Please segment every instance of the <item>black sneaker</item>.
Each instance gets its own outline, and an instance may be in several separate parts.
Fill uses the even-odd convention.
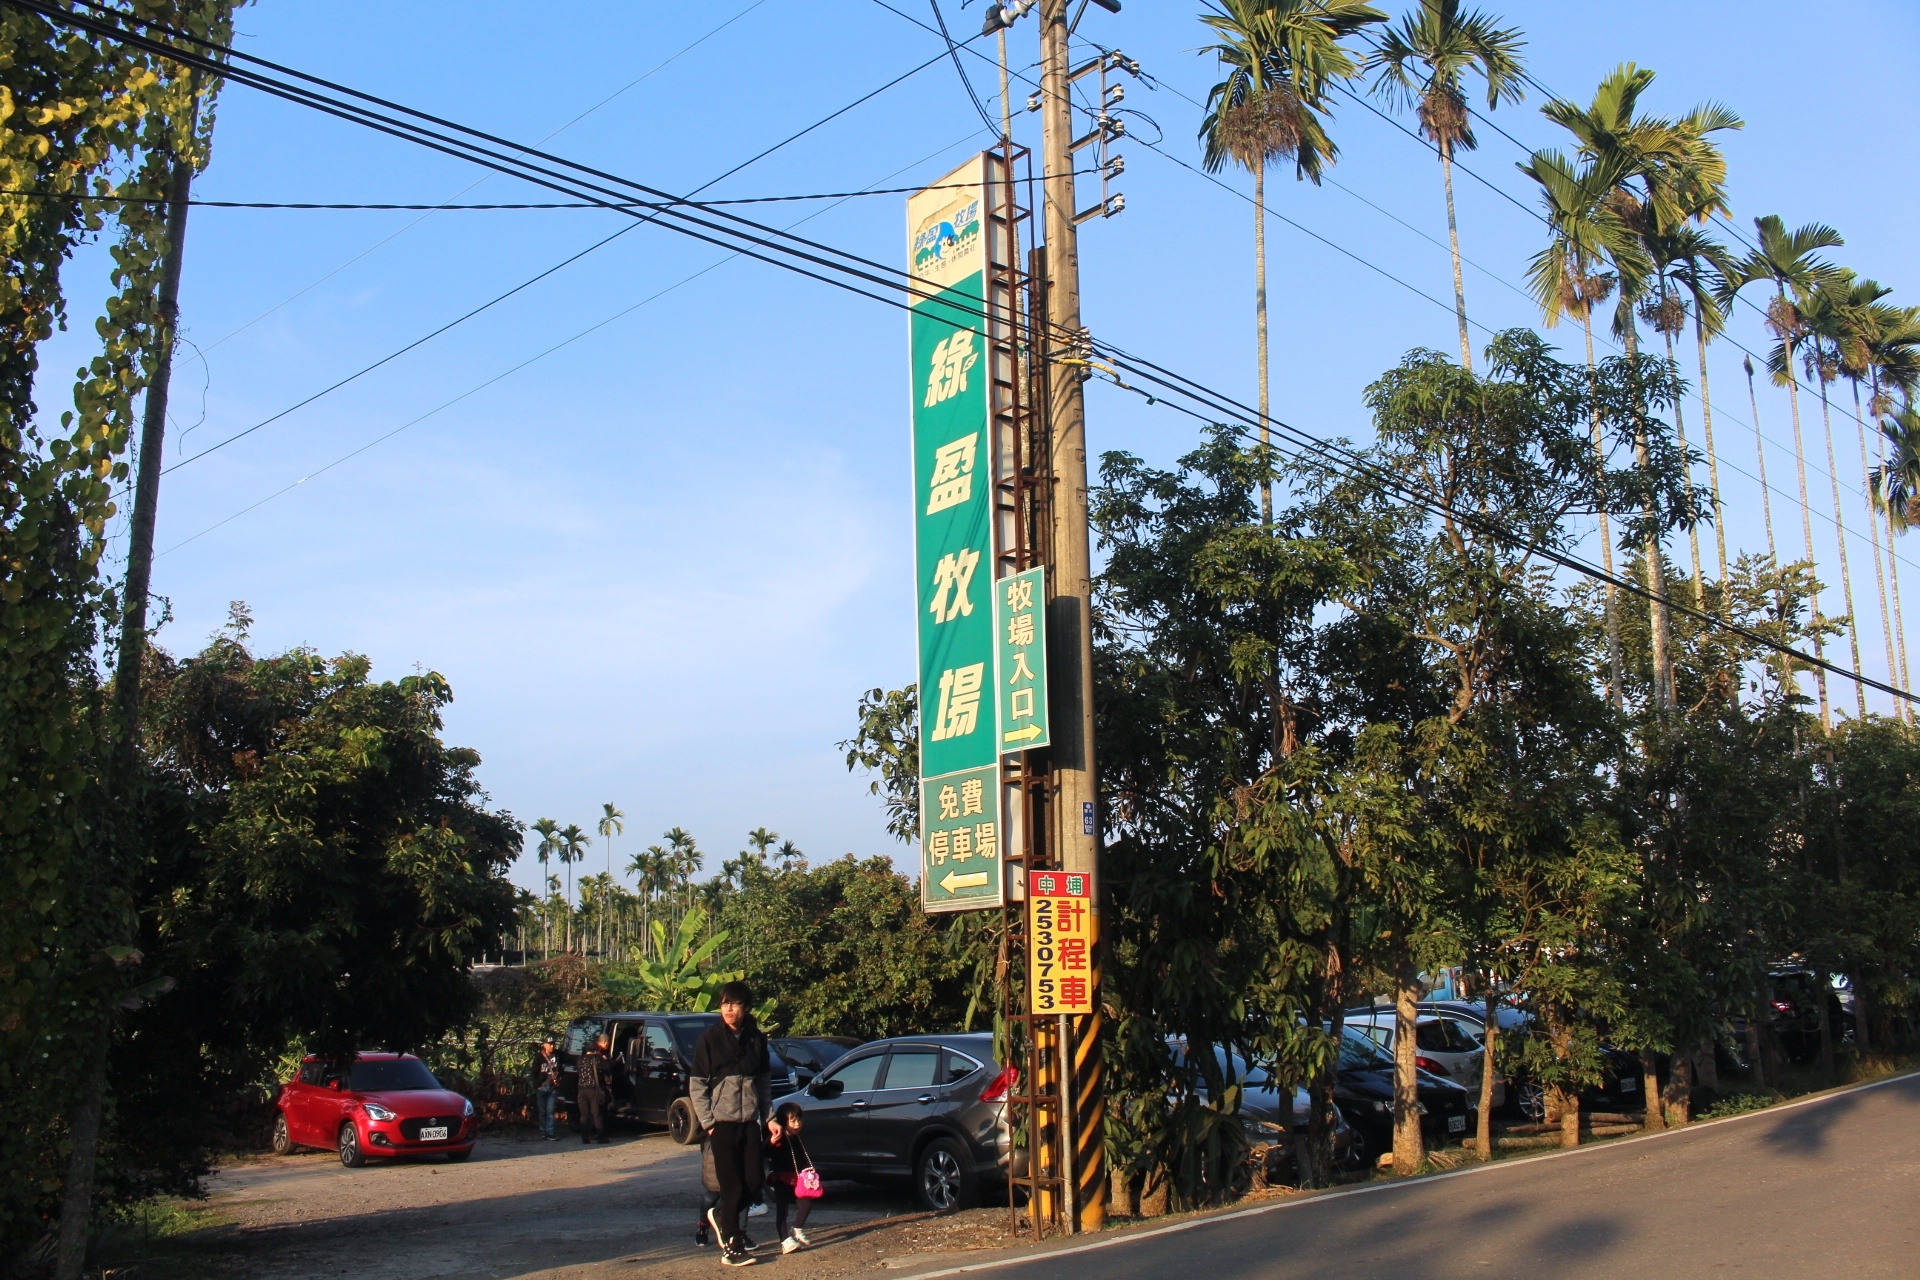
[[[757,1260],[751,1256],[736,1243],[730,1243],[723,1250],[721,1256],[722,1264],[728,1266],[743,1266],[755,1264]]]

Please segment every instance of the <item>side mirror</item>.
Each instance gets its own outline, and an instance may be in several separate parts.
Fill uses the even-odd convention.
[[[339,1076],[331,1079],[327,1082],[327,1086],[330,1090],[337,1091],[343,1090],[344,1086],[344,1082]]]
[[[807,1092],[812,1096],[823,1099],[833,1099],[842,1095],[845,1088],[844,1082],[838,1079],[816,1080],[807,1086]]]
[[[654,1046],[647,1053],[648,1060],[653,1062],[670,1063],[674,1061],[674,1056],[672,1050],[659,1046]]]

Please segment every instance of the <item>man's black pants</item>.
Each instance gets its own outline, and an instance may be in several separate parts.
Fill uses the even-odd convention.
[[[598,1089],[582,1089],[577,1092],[576,1117],[583,1144],[590,1141],[605,1140],[605,1107],[607,1099],[606,1091]]]
[[[729,1241],[739,1240],[741,1211],[759,1197],[763,1180],[762,1133],[758,1122],[717,1122],[710,1136],[720,1190],[719,1221]]]

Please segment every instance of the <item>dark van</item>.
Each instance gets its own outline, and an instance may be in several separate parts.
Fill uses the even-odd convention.
[[[718,1013],[619,1012],[590,1015],[575,1019],[567,1028],[556,1050],[561,1064],[561,1099],[570,1112],[574,1107],[578,1055],[601,1033],[609,1036],[610,1080],[609,1116],[666,1127],[675,1143],[692,1144],[700,1140],[688,1094],[693,1052],[702,1033],[721,1018]],[[795,1083],[792,1067],[770,1049],[772,1095],[777,1098],[794,1091]]]

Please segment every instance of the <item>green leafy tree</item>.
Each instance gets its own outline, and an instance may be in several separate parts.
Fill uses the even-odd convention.
[[[1517,103],[1525,94],[1525,71],[1519,52],[1525,45],[1517,29],[1499,27],[1491,16],[1462,8],[1458,0],[1420,0],[1416,9],[1386,31],[1367,60],[1367,67],[1379,71],[1374,90],[1415,108],[1422,133],[1435,147],[1442,165],[1462,368],[1473,369],[1453,187],[1454,153],[1477,148],[1463,77],[1476,70],[1484,83],[1486,110],[1493,111],[1504,101]]]
[[[944,935],[950,924],[935,921],[922,910],[915,886],[883,857],[858,861],[850,855],[818,866],[753,877],[726,903],[720,922],[730,943],[723,954],[728,964],[742,969],[757,994],[772,1001],[777,1023],[797,1035],[851,1035],[866,1039],[917,1032],[966,1029],[968,998],[966,957],[955,954]]]
[[[912,842],[919,834],[919,751],[917,685],[910,685],[902,689],[887,691],[875,688],[862,695],[857,710],[859,721],[855,736],[839,743],[849,771],[859,768],[876,775],[869,783],[869,793],[881,797],[886,810],[888,834],[903,842]]]
[[[605,980],[618,996],[633,990],[644,1008],[666,1012],[705,1012],[714,1008],[721,986],[744,976],[743,971],[718,971],[710,962],[729,937],[727,930],[709,931],[706,908],[697,905],[685,914],[670,936],[664,921],[652,921],[656,958],[650,959],[635,947],[631,969],[609,974]]]

